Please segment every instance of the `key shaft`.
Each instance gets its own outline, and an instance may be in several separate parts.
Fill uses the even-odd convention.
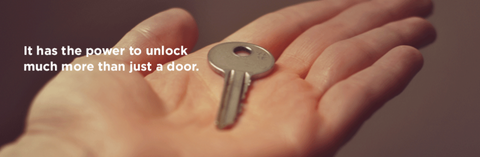
[[[225,74],[225,83],[224,88],[222,94],[221,102],[218,116],[217,117],[217,126],[220,130],[230,126],[234,124],[236,120],[238,115],[242,109],[242,101],[245,97],[245,93],[249,87],[250,78],[249,74],[245,72],[233,70],[227,70]]]

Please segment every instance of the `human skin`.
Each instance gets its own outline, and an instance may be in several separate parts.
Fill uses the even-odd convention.
[[[270,51],[276,59],[273,71],[266,77],[253,81],[246,98],[244,110],[236,124],[231,129],[221,130],[214,127],[223,85],[223,77],[210,69],[207,60],[207,52],[218,43],[214,43],[186,56],[156,56],[138,55],[108,56],[102,55],[76,58],[72,63],[90,63],[96,65],[100,62],[117,63],[140,63],[165,64],[171,61],[182,64],[197,64],[199,71],[172,72],[168,71],[142,72],[104,72],[96,71],[74,72],[61,72],[40,91],[32,103],[24,132],[19,139],[1,149],[0,157],[47,156],[106,156],[119,157],[142,156],[332,156],[379,107],[402,91],[423,65],[422,55],[417,49],[434,41],[436,35],[433,26],[423,18],[432,11],[432,2],[428,0],[325,0],[308,2],[288,7],[261,17],[219,42],[240,41],[259,45]],[[174,8],[157,14],[142,22],[125,35],[115,47],[129,48],[174,47],[187,46],[190,50],[195,43],[198,33],[194,19],[185,10]]]

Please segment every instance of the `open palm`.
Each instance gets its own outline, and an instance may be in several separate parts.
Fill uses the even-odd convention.
[[[219,131],[215,125],[224,78],[209,68],[206,54],[216,43],[183,57],[175,56],[103,56],[84,57],[76,59],[73,63],[97,63],[105,61],[109,63],[139,63],[166,64],[172,60],[177,64],[197,64],[199,71],[163,71],[131,73],[125,72],[61,72],[39,93],[32,106],[29,116],[26,132],[16,143],[4,148],[0,155],[21,154],[26,156],[41,153],[52,156],[175,156],[305,156],[314,155],[331,156],[337,151],[372,113],[387,101],[402,91],[422,66],[422,57],[416,48],[431,43],[435,38],[435,32],[432,26],[421,17],[430,14],[432,3],[427,0],[325,0],[296,5],[263,16],[226,38],[222,42],[235,41],[250,42],[264,47],[274,55],[277,61],[271,74],[253,82],[249,89],[242,114],[233,128]],[[165,46],[170,47],[186,46],[190,48],[195,44],[197,29],[193,18],[182,9],[170,9],[145,20],[129,32],[116,46],[145,48]]]

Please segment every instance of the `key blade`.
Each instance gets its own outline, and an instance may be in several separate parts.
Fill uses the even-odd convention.
[[[220,129],[224,129],[233,125],[235,122],[241,108],[241,102],[244,96],[245,89],[243,88],[248,88],[248,86],[245,86],[245,80],[249,76],[244,72],[237,71],[233,70],[225,71],[225,83],[223,91],[222,96],[219,113],[217,117],[217,127]]]

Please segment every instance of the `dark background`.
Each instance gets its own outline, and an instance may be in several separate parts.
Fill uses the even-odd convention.
[[[189,11],[197,21],[199,29],[199,39],[195,49],[220,40],[261,15],[304,0],[186,0],[169,1],[163,0],[86,0],[82,1],[60,0],[35,1],[0,1],[0,54],[0,90],[0,146],[14,140],[22,131],[29,104],[38,91],[56,72],[23,72],[23,63],[46,63],[52,60],[57,63],[66,63],[71,61],[74,57],[56,56],[23,56],[23,46],[60,47],[66,45],[83,48],[90,47],[112,47],[124,34],[141,21],[158,12],[173,7],[180,7]],[[338,153],[336,157],[383,157],[426,156],[430,157],[469,156],[480,156],[480,65],[480,1],[468,0],[434,0],[435,6],[434,14],[428,19],[437,27],[438,39],[434,44],[421,50],[425,58],[424,67],[403,93],[388,103],[366,122],[354,138]]]

